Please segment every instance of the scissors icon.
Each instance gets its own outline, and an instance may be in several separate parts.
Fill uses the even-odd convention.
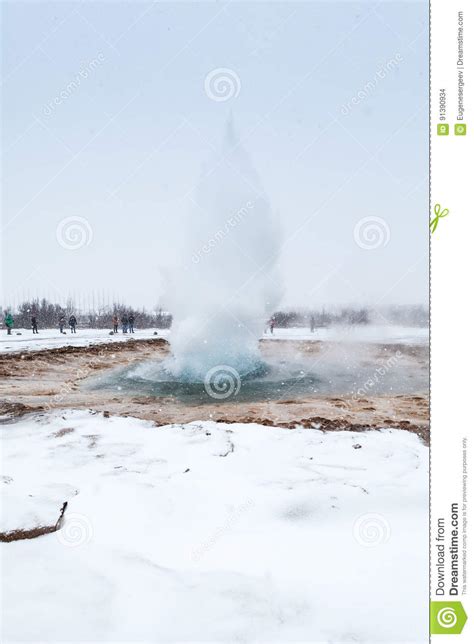
[[[435,217],[431,220],[429,225],[432,234],[434,233],[438,225],[439,219],[445,217],[449,214],[449,210],[444,208],[441,212],[441,208],[440,204],[435,204],[434,209]]]

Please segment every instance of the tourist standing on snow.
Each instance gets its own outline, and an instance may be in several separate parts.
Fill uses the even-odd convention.
[[[71,333],[76,333],[76,330],[77,320],[74,314],[72,314],[69,319],[69,324],[71,331]]]
[[[274,318],[271,318],[270,323],[270,329],[272,335],[274,332],[275,321]]]
[[[122,330],[123,333],[127,333],[128,327],[128,318],[126,314],[124,313],[121,318]]]
[[[66,319],[64,315],[61,315],[59,319],[59,328],[61,335],[64,331],[64,328],[66,324]]]
[[[135,318],[133,314],[131,312],[128,318],[129,329],[130,333],[134,333],[134,324]]]
[[[38,330],[36,314],[31,317],[31,322],[33,334],[38,334]]]
[[[313,315],[311,315],[310,320],[310,332],[313,333],[314,333],[315,327],[315,319]]]
[[[118,322],[119,322],[117,314],[114,314],[112,318],[113,328],[113,334],[118,333]]]
[[[5,318],[4,319],[7,330],[7,334],[10,335],[11,335],[11,331],[14,323],[12,315],[9,312],[5,314]]]

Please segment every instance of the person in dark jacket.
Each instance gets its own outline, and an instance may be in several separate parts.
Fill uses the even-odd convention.
[[[72,314],[69,319],[69,324],[71,331],[71,333],[76,333],[76,330],[77,320],[74,314]]]
[[[64,315],[61,315],[59,319],[59,329],[61,334],[65,333],[64,332],[64,328],[66,324],[66,319]]]
[[[31,317],[31,322],[33,334],[38,334],[38,330],[36,314]]]
[[[131,312],[128,318],[129,329],[130,333],[134,333],[134,324],[135,318],[133,314]]]
[[[121,317],[122,328],[122,332],[125,333],[127,333],[128,327],[128,318],[126,314],[124,313]]]

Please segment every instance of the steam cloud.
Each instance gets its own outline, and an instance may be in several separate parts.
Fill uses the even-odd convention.
[[[193,199],[195,206],[188,213],[183,229],[185,246],[182,264],[174,273],[168,298],[174,317],[171,342],[174,359],[169,367],[176,376],[196,380],[204,380],[206,373],[218,365],[224,365],[236,370],[242,376],[255,370],[259,363],[258,341],[267,320],[281,296],[276,267],[279,245],[279,227],[256,173],[247,154],[237,142],[232,119],[227,125],[222,150],[216,154],[203,174]]]

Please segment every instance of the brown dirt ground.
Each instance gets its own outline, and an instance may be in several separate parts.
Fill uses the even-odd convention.
[[[390,395],[368,396],[354,400],[341,396],[314,395],[306,399],[254,402],[243,401],[194,406],[181,404],[172,399],[159,399],[152,397],[122,395],[112,390],[91,391],[81,387],[82,382],[92,375],[145,360],[163,358],[169,354],[169,346],[166,340],[157,338],[85,347],[68,347],[25,353],[0,354],[0,415],[7,419],[21,416],[28,413],[62,408],[89,409],[109,415],[131,416],[154,421],[158,425],[209,419],[219,422],[244,422],[292,428],[298,426],[310,427],[317,426],[326,431],[348,430],[361,431],[391,427],[401,428],[415,433],[426,443],[429,439],[429,404],[427,395]],[[401,345],[375,345],[371,350],[375,359],[383,359],[399,350],[408,364],[415,364],[425,370],[427,365],[427,347]],[[313,342],[277,341],[283,351],[317,355],[332,347],[330,342]],[[263,354],[270,350],[271,340],[264,340],[261,345]]]

